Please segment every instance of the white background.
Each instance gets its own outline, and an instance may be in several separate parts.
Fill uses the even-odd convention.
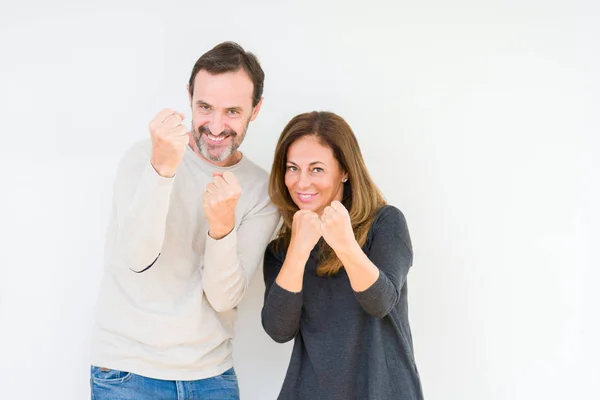
[[[355,130],[372,174],[389,201],[405,212],[413,240],[416,261],[409,277],[410,314],[418,366],[427,400],[566,399],[599,399],[600,391],[593,379],[600,377],[599,269],[600,139],[600,4],[596,1],[352,1],[174,1],[30,2],[14,3],[2,0],[0,11],[0,399],[89,399],[88,336],[102,268],[102,250],[116,165],[126,147],[147,135],[146,126],[155,113],[166,106],[189,113],[185,86],[195,59],[221,40],[235,40],[258,55],[266,73],[264,106],[241,149],[265,169],[269,170],[276,140],[286,122],[301,111],[330,110],[342,115]],[[263,285],[259,272],[241,308],[236,343],[236,363],[243,399],[275,399],[285,373],[291,346],[273,343],[259,326]]]

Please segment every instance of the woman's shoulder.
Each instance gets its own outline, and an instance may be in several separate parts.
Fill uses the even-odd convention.
[[[367,242],[370,242],[376,236],[380,237],[395,238],[401,239],[407,246],[412,251],[411,241],[406,219],[402,211],[394,205],[385,205],[377,211],[369,231]]]
[[[399,225],[406,224],[406,219],[402,211],[394,205],[386,204],[379,209],[376,214],[374,218],[373,224],[374,226],[382,224],[397,224]]]

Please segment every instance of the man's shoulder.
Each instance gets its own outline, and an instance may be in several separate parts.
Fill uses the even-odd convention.
[[[269,177],[269,173],[263,168],[245,156],[240,168],[233,172],[235,173],[244,191],[251,193],[258,197],[263,197],[268,194]]]
[[[250,178],[253,178],[262,181],[268,181],[269,175],[267,171],[263,168],[257,164],[248,157],[244,155],[243,165],[240,172],[246,175]]]

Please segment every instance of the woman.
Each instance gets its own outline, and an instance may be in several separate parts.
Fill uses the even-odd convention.
[[[284,223],[278,238],[269,244],[264,258],[265,300],[261,319],[265,330],[276,342],[295,341],[290,364],[278,399],[344,400],[355,399],[410,400],[423,398],[419,376],[414,359],[411,333],[408,319],[406,277],[412,262],[411,243],[404,215],[396,208],[388,205],[370,177],[362,157],[358,143],[349,125],[339,116],[326,112],[314,112],[298,115],[289,122],[279,138],[271,173],[269,190],[272,201],[280,208]]]

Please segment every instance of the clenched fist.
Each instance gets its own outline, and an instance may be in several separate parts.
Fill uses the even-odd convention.
[[[312,211],[304,210],[299,210],[294,215],[292,225],[292,230],[290,247],[303,254],[306,253],[310,253],[321,237],[321,222],[318,215]]]
[[[149,128],[152,141],[152,154],[151,163],[158,174],[164,177],[173,177],[184,155],[185,147],[189,141],[189,137],[186,127],[182,125],[184,115],[173,110],[169,109],[164,109],[158,113],[150,123]]]
[[[233,173],[227,171],[223,173],[213,172],[213,181],[206,186],[206,190],[203,197],[203,207],[206,218],[209,224],[209,236],[215,239],[220,239],[229,234],[233,229],[235,225],[235,210],[237,203],[242,191],[237,179]]]
[[[327,206],[324,210],[320,218],[321,220],[321,230],[324,239],[332,249],[336,252],[341,249],[348,248],[355,243],[356,239],[353,231],[350,217],[348,212],[341,202],[337,201],[333,201],[330,206]]]

